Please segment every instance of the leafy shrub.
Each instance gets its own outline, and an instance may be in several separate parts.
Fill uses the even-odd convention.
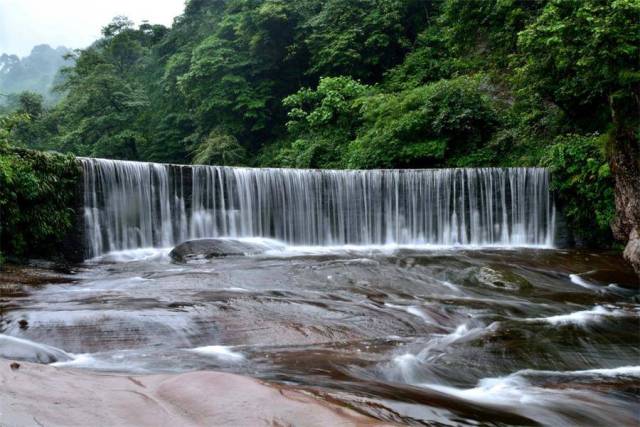
[[[0,252],[18,258],[38,256],[55,257],[59,255],[56,251],[60,248],[62,241],[73,225],[75,192],[81,175],[80,167],[74,156],[11,148],[5,145],[0,150]]]
[[[480,89],[481,82],[480,78],[460,77],[449,80],[443,80],[399,93],[389,94],[381,94],[363,99],[361,109],[363,124],[358,133],[358,137],[349,148],[348,166],[359,168],[382,167],[429,167],[443,165],[445,157],[455,156],[470,152],[478,148],[491,137],[497,126],[497,117],[490,100]]]
[[[330,167],[342,167],[343,155],[348,145],[355,137],[355,133],[360,121],[358,99],[371,92],[372,88],[348,77],[329,77],[321,79],[316,89],[303,89],[284,99],[283,104],[289,109],[287,127],[290,142],[278,151],[275,161],[280,166],[309,168]]]
[[[138,147],[145,145],[144,137],[138,132],[129,130],[125,130],[113,135],[104,135],[99,138],[93,147],[91,154],[92,157],[107,158],[114,158],[126,160],[139,160]]]
[[[232,166],[236,166],[245,164],[247,156],[246,151],[238,142],[235,137],[226,133],[220,129],[214,129],[205,140],[195,147],[193,160],[193,164],[227,165]]]
[[[549,167],[552,175],[551,188],[558,193],[558,198],[571,228],[576,236],[587,244],[591,245],[610,246],[612,242],[610,226],[615,214],[613,182],[604,151],[606,140],[606,135],[594,135],[588,136],[569,135],[558,137],[554,140],[554,144],[546,149],[541,164]]]

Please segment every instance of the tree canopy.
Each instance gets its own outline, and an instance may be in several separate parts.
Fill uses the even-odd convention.
[[[10,128],[14,145],[92,156],[165,162],[326,168],[560,165],[569,156],[580,170],[568,169],[557,179],[582,181],[589,195],[575,193],[577,208],[590,209],[594,194],[600,194],[611,204],[610,176],[604,172],[606,135],[620,116],[635,126],[634,110],[622,107],[639,103],[640,0],[430,0],[190,0],[171,28],[145,22],[137,27],[125,17],[117,17],[103,28],[102,37],[88,48],[73,53],[57,84],[64,98],[53,108],[31,93],[16,99],[12,109],[31,117]],[[603,208],[600,216],[588,225],[605,237],[611,213]],[[573,192],[572,186],[557,185],[559,191]]]

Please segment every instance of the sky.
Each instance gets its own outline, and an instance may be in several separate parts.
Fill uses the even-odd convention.
[[[138,24],[143,20],[169,26],[175,16],[180,15],[184,9],[185,0],[0,0],[0,53],[16,54],[21,57],[28,55],[34,45],[48,44],[55,48],[62,45],[71,48],[84,48],[100,37],[100,31],[103,26],[109,23],[114,16],[125,15]]]

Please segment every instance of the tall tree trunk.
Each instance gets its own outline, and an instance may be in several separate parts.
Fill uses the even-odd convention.
[[[640,143],[639,139],[640,127],[640,96],[633,92],[632,96],[616,97],[612,96],[610,100],[614,128],[612,134],[609,157],[611,171],[615,181],[615,193],[616,217],[612,227],[613,234],[616,239],[626,244],[624,258],[632,265],[640,278]]]

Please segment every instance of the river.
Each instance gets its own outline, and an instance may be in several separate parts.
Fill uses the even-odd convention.
[[[323,400],[344,405],[376,418],[401,424],[454,425],[637,425],[640,408],[640,298],[635,277],[616,254],[571,250],[523,248],[449,248],[422,246],[382,246],[300,247],[264,239],[268,251],[258,255],[230,257],[186,264],[172,263],[167,249],[140,249],[114,252],[89,260],[53,281],[23,287],[15,294],[2,296],[1,334],[61,349],[69,357],[55,366],[134,374],[218,370],[301,387]]]

